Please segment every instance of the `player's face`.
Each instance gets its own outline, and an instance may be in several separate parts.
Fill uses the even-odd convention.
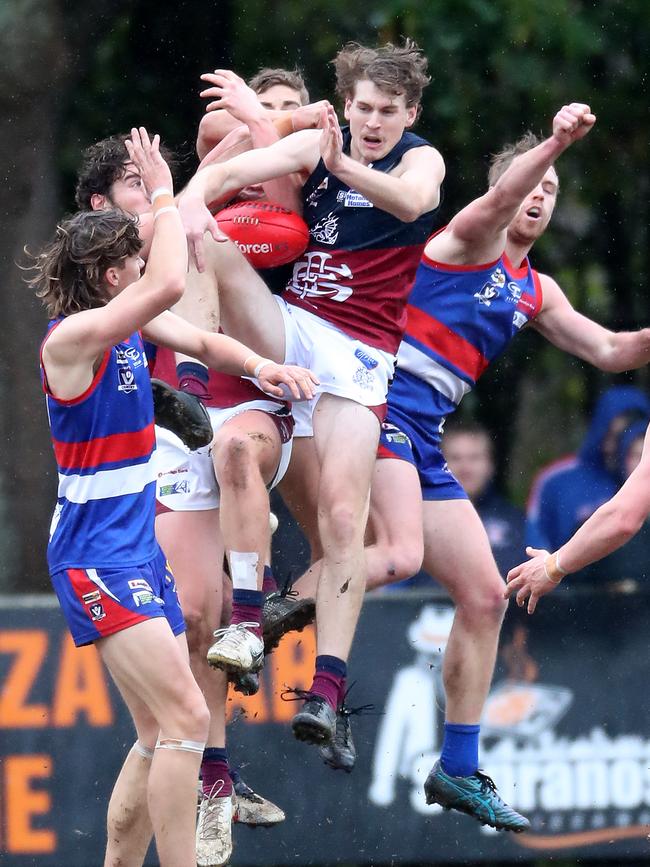
[[[299,91],[282,84],[277,84],[270,87],[258,95],[258,100],[263,107],[270,110],[282,111],[291,110],[298,108],[302,105]]]
[[[109,204],[131,214],[138,215],[151,211],[151,204],[139,173],[132,163],[126,163],[124,176],[113,183],[109,198]]]
[[[109,269],[114,278],[108,281],[110,294],[114,297],[130,285],[140,279],[141,273],[145,265],[144,260],[137,254],[126,258],[121,266]]]
[[[447,441],[443,438],[444,456],[450,470],[463,487],[471,499],[478,497],[485,489],[491,480],[494,472],[489,443],[487,439],[483,434],[466,433],[458,433],[450,435]]]
[[[531,244],[543,234],[551,218],[556,202],[558,191],[558,178],[555,171],[551,166],[537,186],[525,199],[509,227],[509,234],[515,233],[516,239]]]
[[[344,116],[349,121],[351,136],[351,157],[365,164],[376,162],[388,154],[401,138],[405,128],[410,127],[416,119],[417,107],[407,108],[404,94],[394,95],[384,92],[369,80],[360,80],[356,84],[353,98],[346,100]]]

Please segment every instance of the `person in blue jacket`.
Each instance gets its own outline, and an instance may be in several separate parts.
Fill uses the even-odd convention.
[[[630,424],[637,420],[648,422],[650,418],[650,401],[644,392],[633,386],[614,386],[605,392],[597,402],[589,428],[579,452],[549,465],[540,472],[533,484],[527,512],[526,543],[533,548],[555,550],[570,538],[573,534],[599,507],[613,496],[619,488],[622,480],[617,465],[617,442],[620,435]]]

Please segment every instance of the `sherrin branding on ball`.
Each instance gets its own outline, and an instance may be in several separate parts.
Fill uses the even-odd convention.
[[[218,212],[215,216],[219,229],[232,240],[254,268],[270,268],[291,262],[303,253],[309,240],[308,226],[299,215],[274,203],[265,201],[251,201],[234,204]]]

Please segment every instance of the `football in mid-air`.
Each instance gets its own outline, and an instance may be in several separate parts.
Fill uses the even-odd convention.
[[[218,212],[215,216],[219,229],[232,240],[254,268],[271,268],[291,262],[303,253],[309,240],[309,230],[301,215],[268,201],[252,201],[233,204]]]

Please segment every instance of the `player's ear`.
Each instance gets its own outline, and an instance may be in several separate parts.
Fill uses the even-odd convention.
[[[406,112],[406,120],[405,125],[407,128],[412,126],[417,118],[418,110],[418,105],[415,106],[407,107]]]
[[[91,195],[90,202],[91,209],[94,211],[106,210],[111,208],[105,195],[100,194],[96,193]]]
[[[117,268],[111,265],[106,271],[104,277],[105,282],[110,286],[116,287],[119,283],[119,274]]]
[[[345,100],[344,111],[344,116],[346,120],[350,120],[350,109],[352,101],[351,99],[347,99]]]

